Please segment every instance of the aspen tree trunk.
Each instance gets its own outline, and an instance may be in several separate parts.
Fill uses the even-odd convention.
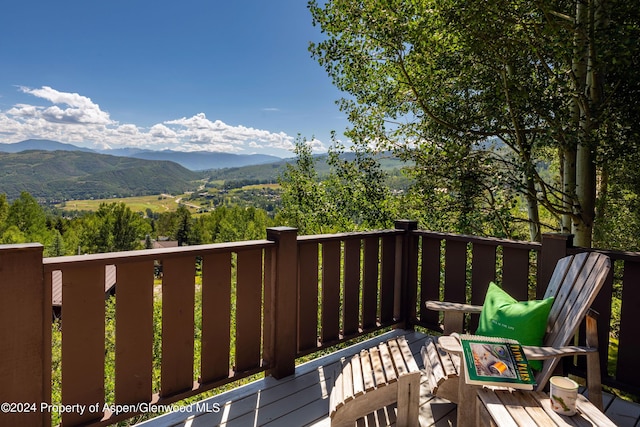
[[[596,15],[594,1],[587,1],[577,0],[576,5],[576,20],[574,42],[574,55],[572,69],[575,81],[575,94],[572,108],[574,124],[577,131],[577,143],[575,153],[575,170],[571,172],[571,149],[565,156],[565,190],[570,197],[574,193],[572,230],[575,246],[590,247],[592,242],[593,223],[595,219],[595,167],[593,155],[592,137],[594,129],[593,120],[593,114],[597,109],[599,97],[595,88],[597,79],[595,75],[597,71],[596,54],[593,40]],[[573,180],[571,175],[576,176]]]
[[[572,231],[573,216],[572,215],[574,203],[576,199],[575,195],[576,177],[576,152],[574,147],[568,147],[561,151],[563,194],[563,200],[564,210],[569,213],[565,213],[562,217],[562,233],[571,233]]]
[[[541,234],[540,223],[539,206],[536,194],[536,190],[535,183],[532,176],[528,172],[525,178],[527,189],[526,199],[529,222],[530,239],[533,241],[541,242]]]

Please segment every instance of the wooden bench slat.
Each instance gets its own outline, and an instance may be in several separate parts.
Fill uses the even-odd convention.
[[[379,347],[381,360],[387,383],[389,383],[397,381],[397,376],[396,372],[394,368],[393,358],[390,353],[388,346],[384,345]]]
[[[361,358],[363,377],[364,390],[367,392],[374,389],[376,385],[376,383],[373,372],[371,361],[371,352],[367,351]]]
[[[435,393],[438,387],[446,377],[445,372],[443,368],[444,364],[441,360],[435,343],[431,336],[429,337],[421,351],[425,368],[427,372],[430,383],[433,388],[431,392]]]
[[[398,338],[399,350],[401,351],[403,360],[406,365],[408,372],[414,372],[419,370],[412,353],[410,348],[404,336]]]
[[[337,388],[341,387],[341,381],[337,380],[335,369],[334,371],[334,384],[329,396],[329,413],[330,417],[334,415],[337,405],[338,392]]]
[[[340,378],[343,374],[340,369],[336,369],[334,376],[334,386],[331,392],[330,397],[330,417],[339,408],[344,404],[344,396],[343,383],[342,378]],[[344,358],[342,358],[340,364],[341,367],[344,362]]]
[[[521,399],[523,403],[523,407],[530,417],[537,422],[539,426],[543,427],[547,426],[552,427],[556,425],[547,420],[545,409],[540,405],[539,400],[534,393],[540,393],[539,397],[545,395],[537,391],[532,393],[522,393]]]
[[[500,399],[511,415],[517,422],[519,426],[528,426],[535,427],[539,425],[531,416],[524,407],[525,406],[525,402],[522,396],[527,394],[521,393],[516,393],[506,392],[500,394]]]
[[[352,399],[353,399],[354,395],[353,380],[352,367],[350,362],[344,364],[342,375],[343,389],[343,402],[347,402]]]
[[[364,384],[362,371],[361,360],[363,356],[366,357],[366,353],[364,356],[362,351],[359,355],[354,356],[351,360],[351,365],[353,385],[353,392],[354,398],[360,395],[364,394]]]
[[[407,374],[408,372],[407,368],[406,368],[402,352],[399,347],[398,341],[394,340],[389,341],[389,347],[393,361],[395,367],[397,372],[398,377]]]
[[[386,378],[384,372],[384,368],[380,354],[379,349],[376,347],[370,351],[370,354],[372,363],[372,367],[376,384],[376,387],[380,387],[386,385]]]

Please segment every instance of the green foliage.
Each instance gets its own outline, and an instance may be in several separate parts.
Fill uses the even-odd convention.
[[[0,187],[10,200],[17,198],[21,191],[27,191],[35,197],[49,200],[98,198],[138,194],[181,193],[194,187],[193,182],[202,178],[202,174],[190,171],[173,162],[155,161],[114,156],[78,151],[40,151],[35,150],[16,153],[0,153]]]
[[[326,223],[329,215],[325,212],[326,204],[325,195],[317,173],[315,167],[316,162],[312,155],[311,146],[307,144],[305,139],[297,138],[294,150],[296,157],[296,164],[287,164],[286,169],[279,181],[282,189],[282,208],[277,216],[286,224],[298,228],[301,234],[309,234],[326,231]]]
[[[295,152],[297,156],[295,164],[288,164],[280,180],[282,191],[282,207],[275,220],[298,228],[301,234],[308,234],[383,228],[391,227],[397,211],[394,199],[386,181],[386,175],[373,151],[365,145],[355,147],[353,160],[344,159],[344,146],[336,143],[330,151],[327,162],[330,166],[330,172],[321,179],[316,171],[316,159],[312,156],[310,147],[305,140],[299,138],[296,142]]]
[[[588,243],[593,214],[596,169],[625,156],[637,146],[639,132],[636,96],[640,91],[637,36],[640,31],[640,14],[624,1],[547,3],[522,0],[492,0],[488,2],[469,2],[464,0],[374,1],[348,2],[340,1],[308,2],[314,22],[323,32],[322,41],[310,44],[310,51],[347,97],[339,102],[353,126],[347,135],[357,143],[371,143],[393,150],[415,161],[416,190],[413,196],[417,205],[422,194],[424,205],[437,199],[440,217],[458,213],[452,225],[460,230],[498,230],[507,235],[514,214],[528,221],[530,239],[539,239],[543,223],[540,216],[541,206],[558,218],[569,217],[582,242]],[[561,153],[564,172],[549,179],[539,174],[540,155],[548,146]],[[523,213],[510,210],[512,191],[525,201]],[[560,222],[546,225],[559,229]]]
[[[198,223],[203,231],[211,243],[217,243],[231,241],[238,241],[262,239],[266,239],[266,228],[275,225],[272,219],[267,215],[266,211],[250,207],[244,208],[236,206],[237,207],[222,207],[215,210],[208,215],[204,215],[199,218]]]
[[[56,319],[52,325],[52,340],[51,381],[52,394],[51,399],[51,404],[60,404],[62,401],[62,342],[61,319]],[[51,425],[59,425],[61,420],[58,413],[54,412],[52,415],[52,421]]]
[[[34,198],[28,193],[23,191],[18,198],[9,205],[6,200],[6,195],[0,195],[0,244],[15,244],[33,242],[39,242],[45,245],[45,255],[49,253],[48,246],[52,243],[55,236],[49,228],[45,212]]]
[[[8,215],[9,208],[9,204],[7,200],[6,194],[2,193],[1,195],[0,193],[0,230],[3,223],[4,224]]]
[[[191,243],[194,238],[192,231],[192,223],[191,214],[187,208],[182,204],[175,213],[176,217],[175,224],[175,228],[173,234],[178,242],[178,245],[181,246]]]
[[[345,159],[343,155],[345,150],[341,144],[335,143],[329,152],[328,163],[332,169],[325,182],[325,189],[328,200],[333,202],[334,208],[338,213],[335,219],[335,223],[342,224],[338,227],[343,230],[360,229],[391,228],[395,217],[395,206],[387,183],[386,176],[372,149],[365,145],[356,146],[353,151],[355,158],[350,161]]]
[[[616,166],[609,169],[602,176],[601,185],[603,189],[599,202],[598,209],[600,213],[598,220],[595,226],[594,244],[598,247],[634,251],[640,251],[640,171],[637,166],[640,159],[640,155],[637,151],[623,161],[618,162]]]
[[[140,215],[133,212],[123,203],[113,203],[108,204],[103,203],[97,211],[82,218],[82,225],[80,241],[82,253],[95,253],[121,251],[137,249],[141,247],[140,242],[150,230],[150,226]]]

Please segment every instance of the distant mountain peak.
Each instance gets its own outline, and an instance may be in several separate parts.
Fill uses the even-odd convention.
[[[4,152],[15,153],[28,150],[63,151],[74,151],[93,152],[93,150],[87,148],[79,147],[75,145],[51,140],[41,139],[30,139],[14,143],[0,143],[0,152]]]
[[[235,154],[220,152],[210,152],[206,151],[188,152],[176,151],[167,149],[159,151],[147,150],[131,147],[116,149],[98,149],[94,150],[56,141],[40,139],[30,139],[15,143],[0,143],[0,152],[15,153],[31,150],[58,151],[79,151],[105,154],[122,157],[128,157],[147,160],[159,160],[175,162],[192,171],[200,171],[233,167],[239,167],[264,164],[277,162],[283,160],[275,156],[259,154]]]

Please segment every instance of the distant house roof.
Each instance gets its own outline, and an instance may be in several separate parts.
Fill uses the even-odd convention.
[[[170,241],[168,237],[159,237],[156,239],[152,239],[151,242],[151,247],[147,249],[156,249],[165,248],[178,247],[178,241],[176,240],[171,240]],[[144,246],[146,247],[147,242],[143,239],[140,243]]]
[[[62,271],[52,271],[52,307],[62,307]],[[115,286],[116,282],[116,269],[115,265],[105,265],[105,294],[112,292]]]
[[[152,243],[152,249],[178,247],[178,241],[176,240],[154,240]]]

